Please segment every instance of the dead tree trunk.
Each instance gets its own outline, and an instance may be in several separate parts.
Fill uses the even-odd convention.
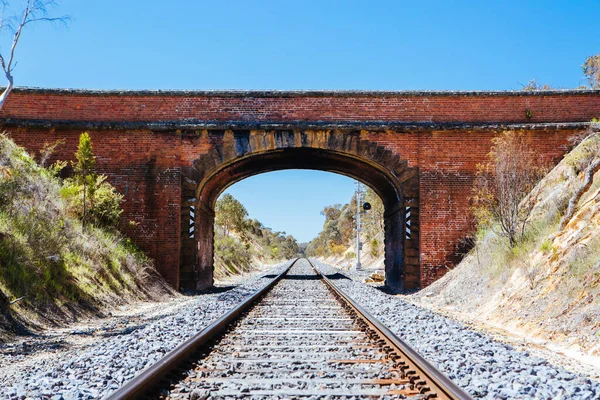
[[[560,230],[564,229],[567,224],[574,215],[577,204],[582,196],[589,189],[592,184],[595,173],[600,170],[600,158],[597,159],[589,165],[585,172],[585,176],[583,185],[578,188],[570,199],[567,211],[561,220],[560,225]]]

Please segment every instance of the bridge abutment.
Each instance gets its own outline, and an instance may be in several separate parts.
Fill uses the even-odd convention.
[[[385,269],[385,285],[391,290],[395,292],[402,292],[407,289],[405,280],[406,274],[404,258],[405,226],[405,210],[402,203],[398,203],[396,207],[384,215],[384,225],[385,257],[384,261]]]
[[[213,210],[200,202],[196,208],[195,235],[197,235],[197,254],[195,266],[195,273],[193,285],[194,290],[203,290],[212,287],[214,283],[214,221],[215,215]]]

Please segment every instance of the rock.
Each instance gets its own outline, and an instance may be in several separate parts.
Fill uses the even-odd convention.
[[[467,391],[478,398],[497,399],[529,398],[576,399],[593,399],[600,398],[600,383],[584,378],[578,379],[576,375],[531,354],[522,352],[507,344],[496,342],[484,334],[474,331],[451,319],[408,303],[397,296],[388,295],[370,286],[359,283],[364,278],[350,271],[342,273],[352,279],[339,279],[335,282],[340,288],[447,375]],[[317,261],[317,267],[327,274],[341,273],[340,271]]]
[[[189,398],[191,400],[204,400],[208,399],[210,395],[210,391],[206,390],[195,389],[190,393]]]
[[[377,273],[372,273],[369,277],[372,281],[377,282],[384,282],[385,280],[385,276],[382,274],[375,272]]]
[[[100,328],[71,330],[75,335],[94,335],[94,342],[84,348],[71,351],[58,352],[56,357],[39,362],[28,364],[25,369],[13,370],[10,375],[3,369],[0,375],[0,399],[10,393],[10,398],[35,398],[32,393],[36,394],[38,398],[59,399],[85,399],[106,397],[125,382],[131,379],[149,364],[157,361],[167,352],[208,325],[272,279],[272,277],[248,276],[235,288],[221,294],[201,294],[157,317],[141,317],[133,321],[128,318],[114,318],[104,323]],[[22,353],[8,360],[7,365],[16,360],[26,359],[32,352],[32,346],[39,346],[41,350],[51,349],[55,342],[49,343],[40,340],[19,349]],[[265,275],[277,274],[289,264],[285,262],[276,266]],[[52,395],[45,396],[44,392]],[[6,355],[0,354],[3,359]]]

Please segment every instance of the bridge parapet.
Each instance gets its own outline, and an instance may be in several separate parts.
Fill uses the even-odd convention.
[[[310,121],[315,126],[319,124],[425,124],[510,124],[584,122],[600,116],[600,90],[506,91],[488,92],[401,91],[395,92],[379,91],[104,91],[16,88],[12,93],[0,116],[21,123],[28,121],[74,123],[120,123],[172,126],[177,123],[222,125],[226,124],[255,126],[262,124],[300,123]]]

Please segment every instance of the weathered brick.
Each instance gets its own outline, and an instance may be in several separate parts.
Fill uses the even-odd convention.
[[[123,228],[143,250],[156,260],[160,273],[177,288],[181,281],[193,280],[198,288],[212,283],[212,202],[223,187],[257,172],[289,168],[314,168],[342,173],[362,180],[378,190],[387,202],[386,210],[399,209],[392,191],[399,190],[404,205],[413,206],[411,239],[403,240],[401,213],[388,215],[386,253],[392,266],[403,264],[406,287],[425,286],[441,276],[460,260],[458,242],[472,231],[469,196],[477,165],[486,159],[493,137],[506,128],[523,129],[545,159],[556,163],[568,148],[568,137],[586,128],[581,123],[600,116],[600,91],[498,92],[188,92],[104,92],[16,89],[0,113],[4,127],[17,142],[37,154],[44,144],[64,138],[65,142],[53,155],[53,159],[72,160],[80,133],[85,130],[90,133],[98,160],[97,167],[125,197]],[[189,224],[189,199],[198,194],[203,209],[196,212],[196,238],[190,242],[186,235]],[[532,118],[526,118],[526,108],[532,112]],[[385,179],[397,179],[386,187]]]

